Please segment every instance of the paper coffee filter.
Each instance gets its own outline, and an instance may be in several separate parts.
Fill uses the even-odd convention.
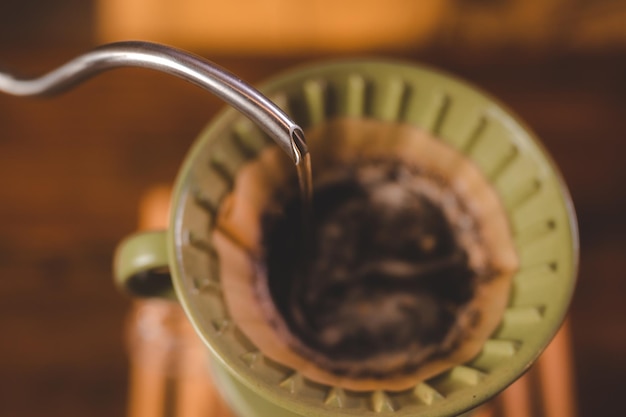
[[[227,111],[210,124],[192,150],[178,179],[178,204],[172,212],[174,243],[171,254],[180,259],[176,283],[180,299],[200,336],[229,375],[227,396],[234,402],[257,404],[250,396],[284,410],[284,416],[301,415],[337,416],[369,412],[433,416],[457,415],[498,393],[529,367],[556,332],[568,307],[575,281],[577,261],[577,233],[569,196],[554,165],[530,131],[494,99],[446,75],[413,65],[359,60],[312,66],[283,75],[265,86],[264,92],[305,128],[312,152],[314,172],[341,158],[354,158],[356,148],[362,155],[388,153],[409,161],[417,156],[430,171],[449,173],[454,188],[480,220],[485,243],[499,265],[513,273],[493,280],[493,287],[480,288],[476,295],[491,321],[475,339],[479,341],[449,362],[425,365],[422,375],[398,382],[362,381],[357,386],[329,374],[289,349],[276,332],[267,332],[268,322],[257,303],[244,301],[256,297],[248,280],[255,276],[247,251],[254,251],[259,242],[258,209],[268,203],[269,191],[284,184],[295,171],[289,160],[279,153],[262,133],[234,111]],[[315,141],[315,136],[336,142],[328,160],[315,155],[324,140]],[[262,165],[247,183],[240,178],[256,164]]]
[[[262,210],[268,207],[275,191],[287,187],[290,179],[295,175],[293,166],[279,149],[272,147],[260,153],[256,158],[239,170],[235,178],[236,189],[225,197],[217,214],[217,225],[219,225],[217,232],[234,238],[240,248],[246,251],[252,257],[259,258],[261,249],[259,243],[261,239],[260,217]]]
[[[323,364],[332,360],[310,351],[309,359],[297,352],[309,349],[291,333],[272,304],[264,271],[253,266],[252,259],[260,253],[261,219],[276,194],[293,184],[293,167],[279,162],[283,154],[275,147],[268,148],[238,171],[234,188],[223,206],[214,239],[215,246],[221,261],[222,286],[229,311],[238,327],[265,356],[281,364],[297,370],[305,377],[315,382],[357,391],[378,390],[400,391],[406,389],[476,356],[501,319],[509,294],[512,273],[517,269],[518,262],[505,213],[493,190],[470,161],[448,145],[438,141],[427,133],[412,126],[366,119],[348,119],[336,118],[306,132],[315,169],[314,178],[322,176],[327,168],[353,164],[357,161],[386,158],[423,169],[451,183],[450,189],[459,188],[460,198],[476,200],[471,216],[481,225],[482,248],[469,248],[469,256],[476,255],[481,265],[486,251],[489,262],[501,273],[487,282],[479,283],[476,296],[461,312],[455,329],[450,332],[448,344],[454,339],[464,338],[451,354],[425,361],[415,372],[397,375],[390,372],[413,358],[406,355],[432,354],[432,347],[421,351],[380,355],[364,360],[348,362],[355,368],[389,369],[387,378],[352,378],[325,371]],[[470,326],[469,322],[479,316],[478,325]],[[229,239],[230,234],[238,235],[238,240]],[[229,230],[229,236],[219,231],[225,229]]]

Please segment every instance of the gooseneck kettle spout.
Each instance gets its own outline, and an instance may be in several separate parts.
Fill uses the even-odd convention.
[[[0,92],[21,96],[51,96],[69,89],[94,76],[107,70],[123,67],[139,67],[160,71],[183,79],[207,90],[228,103],[252,120],[276,142],[298,166],[308,152],[302,129],[294,122],[275,104],[257,90],[231,73],[213,63],[193,54],[171,47],[148,42],[130,41],[104,45],[75,58],[58,68],[38,78],[25,79],[0,71]]]

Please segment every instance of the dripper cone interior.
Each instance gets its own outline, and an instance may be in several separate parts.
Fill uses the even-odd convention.
[[[410,166],[425,172],[411,178],[408,187],[416,187],[420,193],[428,192],[455,225],[462,245],[474,270],[487,270],[496,272],[466,278],[479,280],[472,287],[472,300],[459,306],[453,325],[438,343],[423,344],[416,340],[405,350],[382,349],[381,353],[351,358],[336,359],[336,354],[324,354],[311,347],[289,327],[283,315],[276,306],[279,301],[270,292],[271,270],[263,266],[266,248],[261,245],[264,213],[273,205],[272,199],[293,184],[292,168],[280,162],[283,157],[270,147],[252,162],[242,167],[236,176],[234,190],[225,200],[214,235],[215,248],[221,260],[221,281],[229,311],[238,326],[262,354],[282,365],[290,367],[315,382],[357,391],[404,390],[476,356],[501,319],[508,298],[512,275],[517,267],[518,260],[504,211],[495,193],[470,161],[450,147],[436,140],[425,132],[407,125],[359,119],[336,119],[307,132],[315,168],[314,177],[328,177],[332,166],[341,167],[372,161],[388,160],[405,167]],[[411,304],[408,293],[403,290],[378,302],[378,309],[369,321],[376,318],[387,326],[392,323],[382,317],[385,303],[394,315],[399,296]],[[402,327],[417,324],[408,317],[405,323],[399,322],[397,331],[407,331]],[[416,290],[417,304],[426,302],[423,291]],[[442,183],[440,187],[428,178],[436,178]],[[339,332],[343,327],[331,326],[331,331]],[[284,258],[277,261],[290,263],[294,259]],[[364,298],[359,308],[368,308]],[[348,328],[342,331],[354,333],[354,329]],[[378,328],[377,333],[389,333]],[[458,198],[462,204],[453,203]],[[350,295],[343,298],[348,303]]]

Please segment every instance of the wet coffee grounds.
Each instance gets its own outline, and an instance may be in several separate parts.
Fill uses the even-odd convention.
[[[299,341],[294,347],[307,355],[323,359],[323,366],[336,373],[346,373],[341,361],[365,360],[399,352],[442,345],[455,323],[458,312],[474,295],[477,274],[469,267],[467,254],[458,242],[456,231],[442,209],[444,194],[439,197],[420,191],[414,180],[424,175],[393,161],[371,161],[348,167],[337,168],[316,182],[309,236],[305,243],[301,235],[300,201],[297,195],[276,198],[276,204],[265,213],[262,224],[266,282],[275,310],[292,336]],[[429,356],[445,354],[444,348],[435,348]],[[405,369],[414,368],[420,363],[407,363]],[[369,375],[365,368],[360,374]]]

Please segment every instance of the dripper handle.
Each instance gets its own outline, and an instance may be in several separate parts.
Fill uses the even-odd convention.
[[[114,258],[113,268],[115,282],[120,289],[136,297],[157,297],[177,300],[170,276],[167,249],[167,231],[150,231],[134,233],[118,244]]]

